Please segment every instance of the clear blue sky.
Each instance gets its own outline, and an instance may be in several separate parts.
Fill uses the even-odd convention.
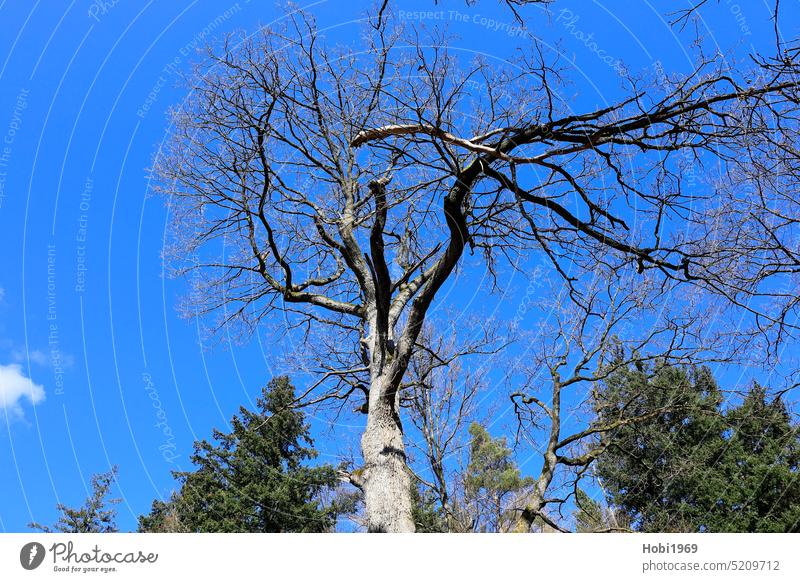
[[[222,427],[240,404],[249,405],[276,367],[271,347],[258,336],[243,345],[231,345],[224,336],[206,346],[193,322],[178,318],[175,306],[184,283],[162,277],[161,256],[166,218],[162,200],[148,194],[147,168],[165,132],[165,109],[182,98],[173,74],[196,57],[193,46],[235,29],[256,30],[281,14],[273,2],[258,1],[0,0],[0,221],[3,267],[0,277],[0,386],[5,399],[0,405],[0,531],[23,531],[28,521],[54,521],[56,501],[76,505],[85,498],[90,474],[120,465],[119,522],[123,530],[135,528],[136,516],[148,510],[151,499],[168,494],[173,484],[169,470],[186,469],[193,439],[207,437],[214,426]],[[549,21],[538,9],[528,9],[530,29],[551,46],[561,37],[564,56],[574,63],[575,108],[593,108],[620,92],[613,62],[622,61],[632,70],[652,69],[659,60],[667,70],[688,70],[685,44],[665,22],[664,14],[682,2],[558,0]],[[508,41],[512,17],[493,0],[468,7],[464,1],[395,2],[396,10],[436,10],[431,25],[447,25],[460,36],[459,46],[501,57],[519,40]],[[705,9],[704,34],[722,47],[771,49],[774,35],[766,0],[719,1]],[[366,3],[321,1],[310,8],[331,38],[352,43]],[[797,37],[798,3],[785,2],[785,33]],[[321,440],[319,448],[341,453],[358,430],[350,428],[345,439]]]

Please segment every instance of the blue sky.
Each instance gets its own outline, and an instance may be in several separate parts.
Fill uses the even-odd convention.
[[[0,226],[4,263],[0,281],[0,401],[0,531],[23,531],[28,521],[52,522],[57,501],[75,505],[84,499],[91,474],[119,464],[119,523],[123,530],[132,529],[153,498],[169,494],[172,470],[186,469],[192,441],[225,424],[238,406],[251,404],[260,389],[279,367],[272,347],[262,334],[239,344],[224,336],[202,340],[196,323],[179,318],[175,307],[185,283],[164,277],[161,259],[166,217],[162,199],[150,195],[147,169],[166,129],[166,109],[183,98],[174,74],[196,58],[194,47],[227,31],[268,25],[281,14],[273,2],[86,0],[0,0]],[[679,2],[561,0],[548,19],[536,9],[529,10],[532,31],[554,49],[557,38],[566,60],[572,61],[576,108],[592,108],[619,92],[615,67],[618,60],[633,70],[653,69],[659,61],[667,71],[687,70],[686,37],[678,38],[663,16]],[[502,57],[512,48],[515,22],[494,1],[483,0],[472,8],[460,1],[399,2],[397,11],[435,10],[430,25],[447,25],[461,37],[456,45]],[[721,1],[704,11],[703,33],[720,47],[771,49],[774,34],[766,1]],[[332,39],[351,42],[367,3],[320,1],[309,8]],[[318,444],[334,458],[357,433],[357,427],[344,427],[346,438],[323,438]],[[798,9],[788,2],[784,16],[788,34],[797,36]]]

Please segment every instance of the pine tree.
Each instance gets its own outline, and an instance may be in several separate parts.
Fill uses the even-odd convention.
[[[575,491],[575,532],[580,533],[607,532],[620,532],[629,530],[629,524],[626,517],[613,508],[608,506],[602,496],[598,499],[593,498],[582,489],[578,487]]]
[[[448,530],[447,521],[441,506],[439,506],[434,496],[427,490],[416,486],[412,486],[412,513],[416,528],[416,533],[446,533]]]
[[[602,506],[599,502],[593,499],[581,489],[576,489],[576,505],[577,509],[575,519],[576,523],[575,527],[575,531],[579,533],[586,533],[598,531],[606,528],[605,517]]]
[[[338,482],[337,470],[329,464],[311,466],[308,462],[317,457],[303,411],[293,408],[294,388],[287,377],[280,377],[271,381],[257,401],[257,413],[241,407],[239,413],[231,419],[231,432],[213,431],[214,443],[203,440],[196,442],[191,460],[196,470],[173,473],[181,484],[179,493],[167,502],[155,501],[150,515],[140,517],[140,531],[239,532],[324,532],[334,528],[338,509],[335,503],[324,504],[321,496],[332,491]]]
[[[71,508],[61,503],[57,504],[57,510],[61,513],[58,521],[50,527],[34,522],[27,526],[48,533],[111,533],[119,531],[116,524],[116,510],[114,506],[121,500],[108,498],[112,486],[117,477],[119,467],[113,466],[110,471],[93,475],[91,479],[92,492],[83,505],[77,508]]]
[[[492,438],[484,426],[474,421],[469,427],[470,441],[470,457],[465,476],[465,502],[471,509],[473,516],[473,529],[484,532],[498,532],[511,530],[514,523],[514,516],[510,514],[507,503],[513,496],[525,487],[533,483],[532,479],[522,477],[519,469],[512,459],[512,452],[507,446],[505,438]]]

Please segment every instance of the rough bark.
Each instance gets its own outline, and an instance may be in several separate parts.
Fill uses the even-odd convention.
[[[369,413],[366,427],[361,440],[364,463],[361,475],[366,511],[368,532],[373,533],[414,533],[415,527],[412,517],[411,477],[407,467],[402,425],[398,412],[398,394],[393,397],[387,395],[386,384],[383,378],[378,378],[373,381],[370,391]]]
[[[765,341],[771,358],[794,325],[800,302],[795,286],[799,263],[791,238],[800,220],[795,213],[799,109],[798,50],[793,49],[777,59],[755,59],[752,75],[729,69],[725,57],[703,58],[688,76],[654,78],[649,94],[637,79],[629,79],[635,89],[605,108],[576,113],[553,97],[561,87],[558,70],[545,62],[538,43],[514,66],[456,59],[438,34],[421,37],[410,22],[396,29],[383,11],[367,25],[366,46],[329,50],[310,16],[294,11],[281,27],[266,27],[256,36],[227,41],[210,55],[209,67],[199,67],[196,87],[175,114],[174,133],[154,164],[160,191],[169,197],[174,239],[164,255],[193,280],[187,315],[222,313],[220,327],[240,323],[249,332],[280,310],[287,331],[328,329],[337,336],[331,341],[297,343],[321,376],[297,401],[307,406],[367,397],[357,410],[368,415],[361,446],[366,465],[354,478],[364,490],[370,531],[412,531],[410,482],[402,439],[398,394],[431,305],[466,250],[483,253],[489,274],[497,285],[498,267],[528,255],[543,256],[570,291],[567,300],[590,312],[588,289],[600,269],[631,277],[637,287],[652,275],[658,297],[683,284],[750,313],[753,325],[737,326],[728,352],[742,353],[749,343]],[[689,177],[674,152],[715,163],[728,170],[710,202],[680,188]],[[581,467],[596,451],[565,457],[559,450],[604,431],[593,428],[557,442],[556,462]],[[523,393],[520,405],[538,404]],[[742,196],[753,185],[760,196]]]

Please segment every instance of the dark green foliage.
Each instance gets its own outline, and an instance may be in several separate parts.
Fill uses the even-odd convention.
[[[120,499],[108,499],[109,492],[118,474],[118,469],[115,465],[110,471],[93,475],[91,479],[92,492],[83,505],[78,508],[71,508],[59,503],[56,508],[61,514],[57,522],[51,526],[47,526],[36,523],[30,523],[28,527],[36,529],[49,533],[57,532],[62,533],[110,533],[117,532],[115,504],[119,503]]]
[[[191,460],[197,468],[193,471],[174,473],[181,484],[180,492],[168,502],[155,501],[150,515],[140,517],[140,531],[237,532],[315,532],[330,531],[334,527],[338,510],[335,503],[324,504],[323,496],[331,492],[338,482],[337,470],[329,464],[310,466],[306,463],[317,456],[303,412],[293,408],[294,388],[287,377],[280,377],[271,381],[257,402],[258,413],[243,408],[231,419],[231,432],[213,431],[214,444],[204,440],[196,442]]]
[[[576,509],[575,514],[575,532],[580,533],[605,532],[616,532],[629,531],[629,525],[626,517],[613,509],[606,504],[604,499],[594,499],[581,489],[577,487],[575,498]]]
[[[182,508],[179,495],[174,491],[169,500],[165,502],[158,500],[153,501],[150,514],[139,516],[139,531],[150,533],[184,533],[188,531],[183,527],[179,513]]]
[[[768,401],[763,387],[754,386],[740,405],[727,411],[723,410],[720,390],[707,367],[695,370],[659,365],[652,369],[626,369],[613,375],[608,381],[603,394],[605,405],[599,409],[599,417],[611,418],[624,408],[629,415],[658,412],[647,422],[622,426],[613,433],[608,450],[598,459],[596,471],[608,491],[611,503],[625,512],[639,532],[704,531],[729,532],[797,531],[800,514],[800,483],[797,478],[800,447],[797,430],[780,400]]]
[[[784,403],[779,399],[769,399],[764,388],[755,384],[741,404],[727,413],[729,436],[724,466],[726,483],[719,510],[710,514],[707,526],[710,531],[788,532],[800,532],[800,427],[793,425]]]
[[[606,527],[605,518],[601,504],[591,498],[582,489],[576,489],[576,518],[575,532],[582,533],[592,532],[604,529]]]
[[[656,532],[683,531],[698,519],[720,485],[715,469],[723,448],[724,423],[718,411],[721,400],[720,391],[707,369],[701,369],[692,373],[682,368],[658,365],[655,370],[640,368],[624,369],[608,379],[603,396],[607,404],[599,412],[602,421],[608,421],[622,414],[635,417],[659,410],[664,411],[646,422],[630,423],[613,432],[610,449],[598,460],[597,472],[608,489],[614,504],[618,506],[636,523],[638,530]]]
[[[439,504],[432,493],[425,489],[412,485],[412,513],[416,528],[416,533],[444,533],[448,531],[446,518]]]

